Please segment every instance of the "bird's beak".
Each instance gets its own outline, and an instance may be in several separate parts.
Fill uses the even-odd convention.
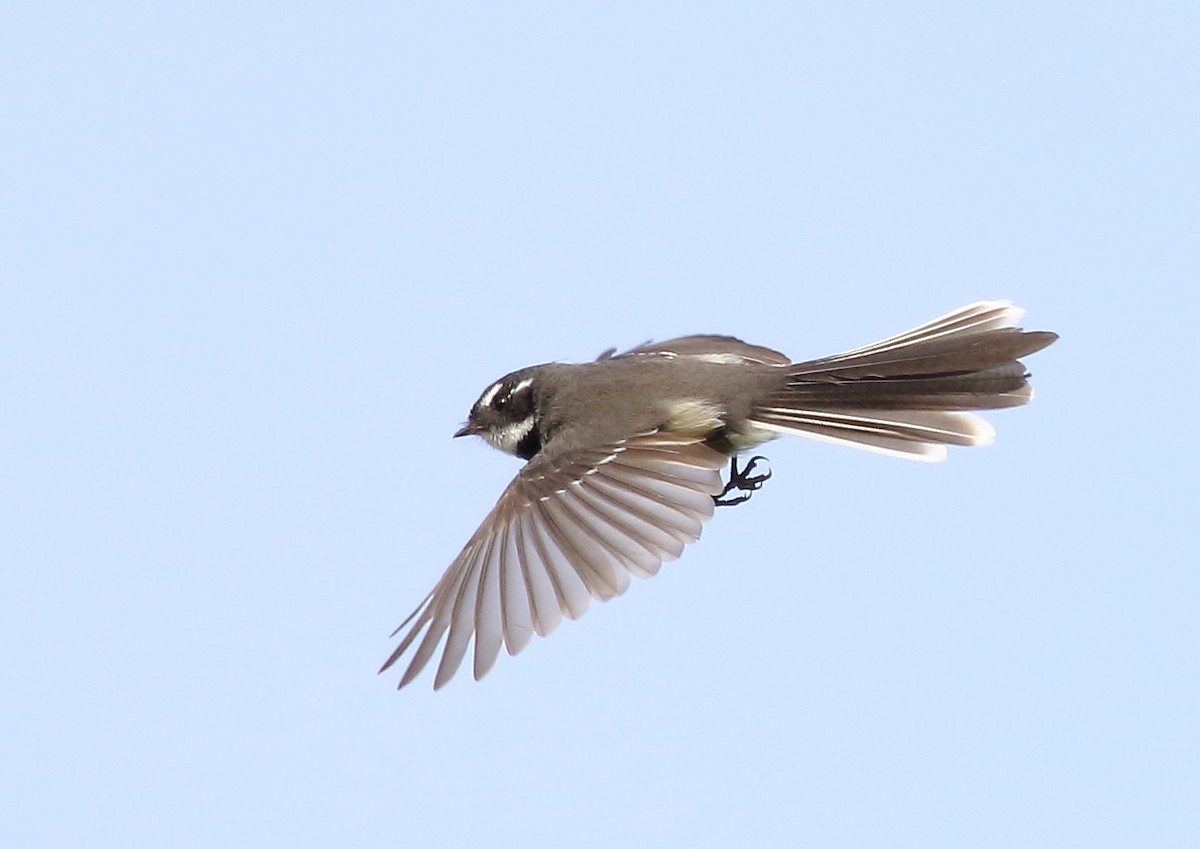
[[[461,437],[474,434],[476,432],[474,426],[470,423],[465,423],[459,430],[455,432],[454,437],[455,438]]]

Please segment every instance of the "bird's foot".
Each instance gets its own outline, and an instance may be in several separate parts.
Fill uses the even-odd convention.
[[[759,490],[762,486],[773,474],[770,470],[757,475],[751,474],[759,461],[767,461],[765,457],[758,455],[751,457],[744,467],[739,469],[737,455],[731,456],[729,479],[722,492],[713,497],[715,506],[733,506],[747,501],[755,491]],[[727,495],[735,489],[743,494],[732,496]]]

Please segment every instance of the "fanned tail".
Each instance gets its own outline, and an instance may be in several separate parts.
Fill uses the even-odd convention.
[[[1018,406],[1029,401],[1033,394],[1025,367],[1018,359],[1042,349],[1058,338],[1053,332],[1025,332],[1016,326],[1024,311],[1006,301],[981,301],[961,308],[904,333],[841,354],[786,366],[788,386],[768,396],[752,415],[753,422],[765,430],[808,437],[912,459],[938,461],[946,457],[946,445],[980,445],[992,442],[994,430],[984,419],[968,411]]]

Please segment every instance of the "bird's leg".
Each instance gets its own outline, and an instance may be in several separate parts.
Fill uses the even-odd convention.
[[[713,497],[715,506],[733,506],[747,501],[755,491],[759,490],[762,486],[773,474],[770,470],[758,475],[751,475],[758,461],[766,461],[765,457],[757,455],[749,459],[744,467],[739,469],[737,455],[732,455],[730,462],[730,468],[729,479],[721,493]],[[737,490],[743,494],[726,497],[732,490]]]

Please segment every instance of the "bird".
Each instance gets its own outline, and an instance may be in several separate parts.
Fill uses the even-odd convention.
[[[1018,325],[1024,311],[1007,300],[986,300],[968,304],[910,330],[840,354],[795,363],[778,351],[722,335],[695,335],[643,344],[621,353],[609,348],[591,363],[544,363],[514,371],[487,386],[454,437],[474,436],[526,462],[428,595],[391,635],[404,634],[379,671],[390,669],[412,650],[397,687],[408,686],[442,648],[432,687],[439,690],[456,674],[473,642],[472,673],[477,681],[490,671],[502,649],[515,656],[536,636],[549,636],[565,618],[579,619],[593,600],[607,601],[626,592],[632,577],[649,578],[698,538],[717,507],[742,503],[770,477],[771,471],[755,473],[764,458],[757,455],[739,467],[739,455],[781,435],[795,435],[927,463],[945,459],[948,446],[982,446],[994,440],[994,428],[974,411],[1024,405],[1034,394],[1021,358],[1045,348],[1059,337],[1051,331],[1023,331]],[[720,478],[727,461],[730,481]]]

